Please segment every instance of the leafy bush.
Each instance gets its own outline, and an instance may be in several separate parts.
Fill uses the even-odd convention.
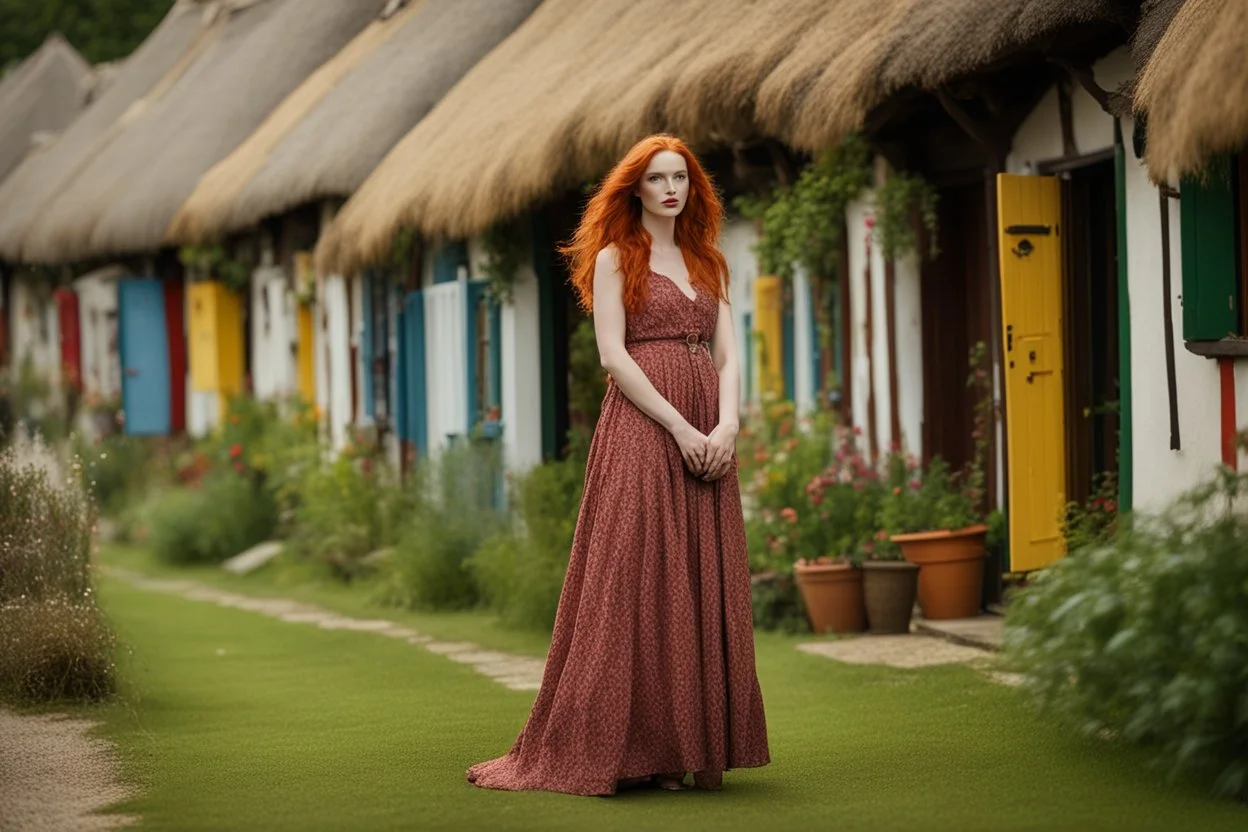
[[[1085,548],[1109,543],[1116,533],[1118,514],[1117,510],[1118,480],[1115,472],[1104,472],[1095,479],[1093,493],[1085,506],[1075,502],[1067,503],[1062,517],[1061,528],[1068,550],[1072,552]]]
[[[406,606],[437,610],[470,608],[478,603],[481,594],[468,563],[484,543],[504,528],[504,514],[499,506],[501,462],[497,443],[485,441],[464,441],[445,448],[437,458],[425,461],[415,473],[406,513],[408,521],[400,527],[398,544],[388,564],[390,587],[389,600]]]
[[[1161,517],[1138,519],[1109,545],[1076,552],[1037,577],[1032,586],[1021,591],[1007,613],[1006,655],[1022,673],[1040,705],[1087,734],[1143,745],[1170,775],[1191,774],[1208,779],[1218,793],[1248,797],[1248,609],[1248,563],[1243,542],[1248,539],[1248,513],[1233,501],[1248,491],[1248,478],[1225,472],[1217,480],[1188,493]]]
[[[254,472],[219,471],[208,476],[199,488],[171,490],[162,496],[153,511],[150,520],[149,540],[158,558],[172,564],[219,563],[272,536],[277,523],[278,511],[274,496],[260,485]]]
[[[91,575],[91,551],[94,510],[80,484],[78,474],[65,475],[55,457],[41,442],[18,436],[0,458],[0,562],[0,694],[26,702],[100,698],[114,691],[114,635],[96,604]]]
[[[584,484],[585,462],[583,458],[570,457],[564,460],[543,464],[514,479],[512,484],[510,522],[506,529],[488,540],[470,561],[471,570],[481,591],[483,601],[507,622],[523,627],[550,630],[553,626],[566,572]]]
[[[293,515],[287,549],[296,556],[328,566],[337,577],[349,580],[363,573],[365,556],[395,541],[397,517],[404,496],[382,467],[364,466],[342,456],[332,462],[318,464],[304,471],[302,477],[291,485],[298,497],[293,501]]]

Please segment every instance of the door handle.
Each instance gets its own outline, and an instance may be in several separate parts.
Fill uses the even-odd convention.
[[[1047,375],[1052,373],[1052,370],[1041,370],[1037,371],[1032,371],[1027,374],[1025,381],[1030,384],[1034,382],[1034,377],[1038,375]]]

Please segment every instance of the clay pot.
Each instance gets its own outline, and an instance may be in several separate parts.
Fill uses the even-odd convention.
[[[919,566],[918,599],[924,617],[930,620],[968,618],[980,614],[983,586],[983,563],[986,551],[986,525],[978,524],[961,530],[944,530],[891,536],[891,540],[899,545],[906,560]]]
[[[863,594],[863,579],[861,570],[851,564],[827,562],[805,563],[796,564],[794,568],[797,584],[803,600],[812,629],[816,634],[861,632],[867,628]]]
[[[908,633],[916,596],[919,568],[914,564],[904,561],[865,561],[862,567],[865,604],[870,630],[873,634],[887,634]]]

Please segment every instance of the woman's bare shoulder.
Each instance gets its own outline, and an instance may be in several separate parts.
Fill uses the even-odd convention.
[[[619,271],[619,263],[618,258],[619,252],[617,246],[613,243],[601,248],[596,257],[596,269],[601,273],[614,273]]]

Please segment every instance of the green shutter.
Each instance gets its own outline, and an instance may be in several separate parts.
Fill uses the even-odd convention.
[[[1187,341],[1217,340],[1231,334],[1239,334],[1239,299],[1237,295],[1235,204],[1231,164],[1223,163],[1214,168],[1206,181],[1184,180],[1181,184],[1181,240],[1182,244],[1183,334]]]

